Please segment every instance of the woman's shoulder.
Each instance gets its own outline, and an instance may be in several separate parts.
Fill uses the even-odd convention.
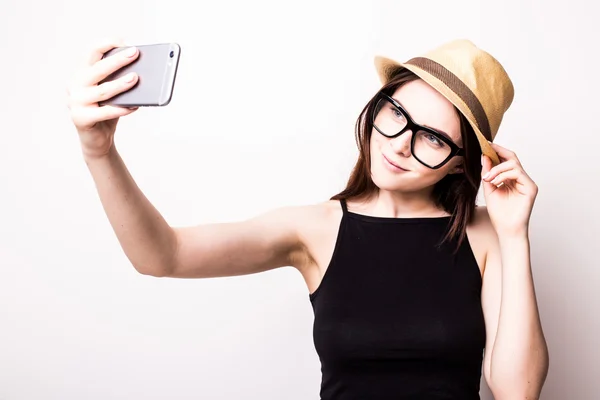
[[[342,214],[341,206],[339,200],[326,200],[318,202],[296,205],[292,205],[280,208],[281,210],[291,216],[292,216],[301,221],[307,218],[310,220],[315,219],[320,219],[326,217],[335,215],[337,213]]]
[[[475,208],[474,216],[468,227],[473,230],[480,234],[491,235],[495,235],[495,231],[491,222],[488,211],[486,206],[482,205],[477,205]]]
[[[339,200],[325,200],[320,202],[298,205],[290,205],[281,207],[274,211],[275,215],[273,221],[280,221],[296,232],[301,245],[306,246],[308,242],[313,242],[318,239],[321,233],[330,231],[332,227],[341,219],[342,211]]]
[[[340,202],[337,200],[326,200],[317,203],[288,207],[286,209],[290,218],[293,222],[298,241],[302,250],[296,253],[294,260],[294,265],[305,275],[305,279],[313,279],[322,272],[314,272],[320,269],[315,267],[323,266],[328,256],[329,247],[335,239],[339,224],[343,214]]]
[[[342,212],[341,205],[339,200],[326,200],[320,202],[298,206],[290,208],[290,212],[294,213],[296,222],[298,226],[301,230],[310,231],[326,229],[329,222],[333,222],[342,217]]]

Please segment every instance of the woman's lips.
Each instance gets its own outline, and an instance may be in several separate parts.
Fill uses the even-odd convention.
[[[398,172],[405,172],[409,170],[407,170],[397,165],[392,162],[384,155],[383,156],[384,162],[387,167],[392,170]]]

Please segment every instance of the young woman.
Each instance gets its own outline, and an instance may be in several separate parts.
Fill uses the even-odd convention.
[[[118,119],[136,110],[97,105],[101,101],[131,88],[137,77],[98,84],[104,77],[138,57],[135,47],[103,60],[101,54],[124,43],[110,41],[92,50],[88,65],[73,81],[68,90],[71,115],[80,137],[83,155],[94,180],[105,211],[126,255],[139,273],[160,277],[203,278],[257,273],[284,266],[297,267],[306,283],[315,315],[313,340],[322,364],[321,399],[478,399],[481,369],[496,399],[537,399],[548,371],[548,352],[540,322],[531,271],[528,225],[538,188],[524,170],[516,154],[492,142],[504,114],[513,100],[513,86],[504,69],[491,55],[465,40],[456,40],[403,63],[379,57],[375,64],[383,85],[361,112],[355,129],[360,154],[345,190],[326,201],[312,205],[278,208],[245,221],[172,228],[138,188],[117,151],[113,139]],[[476,197],[482,181],[486,207],[476,206]]]

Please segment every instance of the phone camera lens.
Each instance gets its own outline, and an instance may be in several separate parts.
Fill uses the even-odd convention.
[[[169,53],[170,58],[173,58],[174,56],[174,51],[170,51],[170,55]]]

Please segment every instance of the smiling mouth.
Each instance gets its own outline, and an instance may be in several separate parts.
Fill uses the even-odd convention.
[[[396,164],[389,160],[386,156],[382,154],[384,158],[386,161],[387,162],[393,166],[403,171],[409,171],[405,169]]]

